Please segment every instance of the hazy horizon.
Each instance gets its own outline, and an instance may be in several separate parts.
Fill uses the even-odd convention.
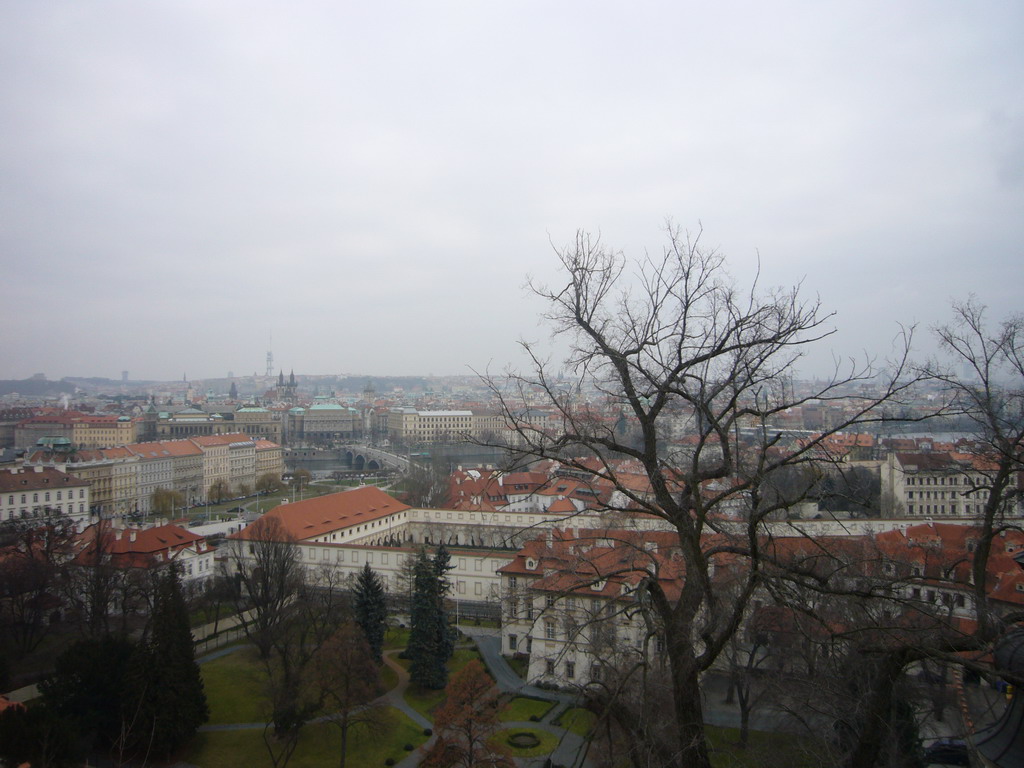
[[[722,249],[738,282],[792,286],[836,313],[837,330],[802,368],[808,378],[826,371],[832,356],[887,355],[901,325],[919,324],[921,356],[930,354],[926,328],[949,319],[949,303],[976,293],[995,321],[1019,310],[1024,211],[1024,7],[942,2],[819,4],[524,3],[500,6],[453,2],[359,7],[318,2],[30,3],[0,0],[0,201],[0,254],[11,286],[3,311],[1,378],[92,376],[170,381],[262,373],[271,346],[277,371],[371,371],[373,375],[457,375],[521,364],[517,339],[545,340],[538,303],[522,290],[528,274],[550,283],[557,263],[551,249],[571,242],[577,230],[599,232],[607,246],[635,256],[662,248],[666,218]]]

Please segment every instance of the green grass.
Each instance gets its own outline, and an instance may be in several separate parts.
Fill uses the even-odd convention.
[[[587,738],[590,734],[596,720],[596,715],[588,710],[581,708],[571,708],[561,715],[556,724],[583,738]]]
[[[392,708],[382,710],[381,730],[372,732],[364,725],[356,725],[350,730],[347,764],[351,766],[382,766],[389,757],[398,762],[409,754],[403,748],[407,742],[418,748],[426,739],[421,729],[399,711]],[[217,768],[224,765],[251,766],[255,768],[270,767],[272,763],[265,745],[261,728],[248,730],[207,732],[200,733],[185,751],[177,756],[179,760],[205,768]],[[299,745],[289,764],[289,768],[319,768],[338,765],[341,733],[336,726],[328,723],[311,724],[303,730]]]
[[[517,758],[536,757],[550,754],[558,745],[558,737],[544,730],[531,728],[516,728],[499,731],[492,737],[491,744],[502,747],[507,753]],[[507,737],[514,733],[528,733],[533,734],[540,742],[538,746],[526,749],[518,749],[508,744]]]
[[[540,720],[553,707],[555,703],[527,697],[516,697],[510,701],[506,707],[499,713],[499,719],[504,722],[514,722],[529,721],[531,716],[535,716]]]
[[[270,713],[266,701],[266,677],[258,662],[255,649],[246,647],[200,666],[211,714],[209,723],[245,723],[265,721]]]
[[[398,673],[389,666],[385,664],[380,666],[380,677],[382,692],[390,691],[398,685]]]
[[[755,731],[750,732],[746,750],[739,749],[736,745],[739,735],[739,729],[707,726],[706,730],[708,741],[712,751],[711,761],[714,768],[818,768],[819,762],[806,741],[790,734]]]
[[[384,649],[389,650],[401,648],[405,648],[408,643],[410,631],[408,628],[401,628],[389,625],[386,630],[384,644]]]

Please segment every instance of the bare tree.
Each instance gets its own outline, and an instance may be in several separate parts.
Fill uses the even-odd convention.
[[[977,459],[964,478],[963,499],[981,509],[981,534],[974,554],[972,572],[980,638],[989,642],[1004,628],[989,605],[989,576],[986,570],[994,539],[1005,529],[1021,498],[1020,474],[1024,467],[1024,315],[1014,315],[991,330],[987,325],[984,305],[972,297],[967,302],[953,304],[953,322],[934,330],[940,345],[950,358],[948,365],[933,364],[924,371],[945,386],[954,412],[964,415],[975,425],[976,439],[965,449]]]
[[[797,392],[792,383],[793,368],[804,349],[832,333],[818,302],[801,300],[798,290],[738,290],[726,274],[724,257],[672,228],[663,254],[631,263],[582,232],[559,256],[568,280],[554,288],[532,285],[535,292],[548,303],[547,320],[571,345],[561,378],[532,344],[524,343],[533,370],[490,383],[509,428],[516,433],[510,449],[521,462],[543,458],[615,486],[618,511],[657,517],[676,533],[686,575],[678,597],[670,597],[652,577],[640,586],[662,633],[671,685],[674,732],[667,765],[708,768],[710,761],[704,730],[700,674],[716,661],[742,622],[750,598],[763,579],[761,548],[765,523],[802,499],[773,492],[772,473],[818,461],[825,436],[884,416],[879,409],[911,385],[904,375],[908,340],[905,336],[892,371],[882,377],[870,363],[850,363],[824,384]],[[821,436],[795,445],[772,426],[778,415],[812,401],[843,405],[845,415]],[[670,407],[681,407],[693,415],[694,440],[683,452],[660,442],[658,425]],[[748,568],[734,596],[722,597],[713,587],[713,570],[722,558],[744,558]],[[539,428],[521,416],[539,393],[562,422],[557,432]],[[735,516],[738,506],[744,508],[741,526],[724,526],[720,519]],[[641,489],[624,475],[638,470],[647,484]]]
[[[257,648],[262,659],[268,659],[278,627],[286,620],[288,606],[295,598],[303,575],[298,559],[298,550],[294,540],[276,517],[264,517],[244,530],[245,537],[235,541],[228,561],[225,565],[227,578],[233,578],[237,586],[235,597],[239,613],[249,613],[242,625],[248,638]]]
[[[176,490],[161,487],[154,490],[151,495],[151,507],[155,515],[169,516],[173,516],[175,510],[185,507],[185,498],[184,494]]]
[[[377,731],[381,723],[381,707],[369,703],[377,693],[379,682],[379,670],[364,636],[356,624],[349,622],[341,625],[337,632],[321,647],[316,660],[319,687],[323,692],[325,703],[331,711],[331,721],[340,729],[341,739],[339,754],[339,767],[345,768],[347,762],[348,740],[352,726],[363,725]]]
[[[63,586],[66,560],[70,558],[74,527],[70,521],[58,519],[41,526],[31,526],[17,520],[0,525],[0,645],[9,638],[18,654],[26,654],[37,648],[49,632],[51,615],[60,611],[61,603],[59,597]]]

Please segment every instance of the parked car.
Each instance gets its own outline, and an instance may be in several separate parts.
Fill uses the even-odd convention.
[[[925,764],[932,764],[962,766],[970,766],[967,746],[964,740],[953,738],[944,738],[936,741],[924,750]]]

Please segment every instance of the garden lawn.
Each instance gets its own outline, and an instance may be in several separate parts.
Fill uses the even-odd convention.
[[[269,708],[266,698],[266,677],[260,665],[254,648],[247,647],[200,665],[200,669],[210,710],[210,724],[265,722],[269,715]]]
[[[596,715],[588,710],[583,708],[572,708],[563,713],[556,724],[583,738],[588,738],[596,720]]]
[[[553,707],[555,703],[527,697],[516,697],[510,701],[506,707],[499,714],[499,719],[503,722],[512,722],[529,721],[532,715],[539,720]]]
[[[814,755],[809,753],[807,742],[791,734],[756,731],[750,731],[747,750],[740,750],[736,745],[739,735],[739,729],[707,726],[706,730],[709,744],[711,748],[711,761],[713,768],[819,768],[819,764]]]
[[[445,691],[425,689],[411,682],[405,693],[405,699],[414,709],[428,719],[432,719],[432,711],[445,699]],[[460,648],[455,650],[452,658],[447,664],[450,679],[472,660],[481,658],[475,649]],[[395,659],[408,670],[409,660]]]
[[[544,730],[531,728],[516,728],[499,731],[490,740],[492,746],[500,747],[509,754],[517,758],[534,757],[549,755],[557,746],[559,742],[558,737]],[[510,745],[506,739],[514,733],[532,733],[539,741],[539,745],[531,748],[518,749]]]
[[[219,768],[226,765],[250,766],[254,768],[272,767],[272,763],[263,739],[263,730],[258,728],[233,731],[216,731],[199,733],[188,749],[178,755],[178,760],[204,768]],[[420,728],[395,708],[386,708],[383,714],[383,731],[372,733],[360,724],[350,730],[347,766],[382,766],[390,756],[397,763],[409,754],[403,747],[408,743],[417,749],[426,739]],[[299,745],[289,764],[289,768],[332,768],[339,763],[340,730],[331,723],[316,723],[303,729]]]

